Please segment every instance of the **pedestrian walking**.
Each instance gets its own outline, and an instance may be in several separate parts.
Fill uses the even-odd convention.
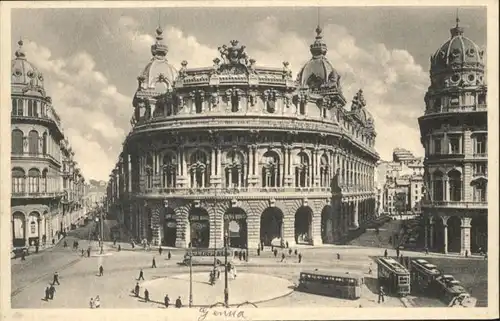
[[[144,270],[140,269],[138,280],[142,280],[140,279],[144,280],[144,276],[143,271]]]
[[[264,249],[264,244],[262,240],[260,246],[262,252]]]
[[[52,284],[54,285],[56,282],[59,286],[60,285],[59,280],[59,276],[58,272],[55,272],[53,276],[53,280]]]
[[[272,243],[271,244],[271,251],[274,252],[274,247]]]
[[[425,254],[428,255],[429,253],[429,251],[427,247],[425,247]]]
[[[181,308],[182,306],[181,297],[179,296],[176,300],[175,307],[177,308]]]
[[[139,283],[136,283],[136,285],[134,289],[135,298],[136,297],[140,296],[139,295],[140,288]]]
[[[291,255],[293,251],[292,250],[290,247],[288,252],[290,256]]]
[[[67,247],[67,243],[66,239],[63,243],[63,247],[66,248]]]
[[[244,261],[245,261],[247,256],[246,255],[246,251],[243,251],[242,256]]]
[[[370,263],[369,266],[368,270],[368,274],[371,275],[372,273],[372,263]]]
[[[388,254],[388,252],[386,248],[384,252],[384,257],[387,258]]]
[[[45,301],[48,301],[50,297],[50,285],[47,285],[46,289],[45,290]]]
[[[301,263],[302,259],[302,255],[300,252],[298,255],[298,263]]]
[[[90,258],[91,252],[90,246],[89,248],[88,246],[87,253],[87,257]]]
[[[161,244],[158,249],[159,254],[161,257],[163,250],[161,246]]]
[[[340,260],[340,254],[338,253],[335,255],[337,256],[337,260]]]
[[[35,248],[35,253],[38,253],[39,251],[39,245],[40,244],[36,243]]]
[[[221,272],[218,266],[216,269],[216,278],[219,279],[220,279],[220,276]]]
[[[121,245],[119,243],[118,248],[118,252],[122,251],[121,250]]]
[[[53,284],[52,284],[49,289],[49,298],[52,300],[54,297],[56,290]]]
[[[85,252],[83,248],[81,250],[81,256],[84,257],[85,256]]]
[[[260,256],[260,248],[261,247],[257,248],[257,255]]]
[[[380,302],[385,302],[384,297],[385,297],[385,293],[383,287],[384,286],[380,286],[378,296],[378,302],[380,305]]]
[[[117,242],[116,238],[113,240],[113,244],[115,247]]]
[[[99,296],[97,295],[94,301],[94,304],[95,308],[100,308],[101,303],[100,300]]]
[[[99,276],[103,276],[103,272],[104,270],[102,265],[100,265],[99,270]]]
[[[286,257],[284,252],[282,252],[281,261],[282,262],[284,262],[285,258]]]
[[[297,249],[295,249],[294,252],[295,255],[299,254],[298,253]]]
[[[172,259],[171,258],[171,253],[169,249],[168,256],[168,260]]]
[[[465,257],[468,258],[469,254],[468,250],[466,250],[465,253]]]
[[[156,264],[155,257],[153,257],[152,262],[152,268],[156,268],[157,267]]]
[[[25,251],[23,250],[21,254],[21,261],[25,261],[26,260],[25,257]]]
[[[55,239],[52,239],[52,245],[55,245]]]
[[[168,294],[166,294],[164,298],[164,303],[166,308],[170,307],[169,306],[170,300]]]
[[[400,251],[399,247],[397,247],[396,252],[396,256],[399,257],[400,255]]]
[[[278,252],[277,249],[276,250],[275,248],[273,252],[275,257],[277,257]]]
[[[289,242],[287,240],[286,242],[285,245],[286,243],[286,248],[289,248]]]
[[[92,298],[90,298],[89,305],[89,306],[92,310],[94,307],[94,299]]]
[[[238,251],[238,258],[241,262],[242,258],[242,252],[240,251]]]
[[[146,288],[144,291],[144,296],[145,302],[149,302],[149,292]]]

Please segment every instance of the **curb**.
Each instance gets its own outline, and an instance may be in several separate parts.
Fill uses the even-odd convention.
[[[403,304],[405,308],[412,308],[414,307],[406,297],[402,297],[401,299],[400,297],[400,300]]]

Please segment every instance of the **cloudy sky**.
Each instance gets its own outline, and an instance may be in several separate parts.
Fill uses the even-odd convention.
[[[314,30],[318,22],[317,9],[304,7],[228,8],[40,9],[13,9],[12,14],[12,52],[17,46],[16,41],[24,39],[27,58],[44,73],[46,88],[64,124],[65,131],[76,153],[76,158],[86,177],[107,180],[121,150],[122,141],[130,129],[129,120],[133,111],[131,103],[137,84],[136,78],[151,58],[150,47],[154,40],[154,31],[159,23],[165,31],[165,39],[169,47],[168,60],[178,68],[182,60],[187,60],[190,67],[211,66],[213,58],[218,56],[217,47],[235,38],[246,45],[249,56],[257,60],[257,65],[281,67],[284,60],[289,61],[295,74],[310,57],[308,46],[314,39]],[[422,155],[417,119],[424,111],[423,96],[429,84],[428,72],[430,55],[450,37],[449,30],[455,23],[456,7],[417,8],[411,7],[323,7],[320,11],[320,21],[324,31],[324,39],[328,46],[328,58],[341,75],[345,95],[349,102],[360,87],[364,90],[367,106],[374,116],[377,133],[376,148],[383,159],[390,159],[394,147],[406,147],[418,155]],[[475,7],[459,8],[461,24],[465,29],[465,34],[481,47],[486,48],[486,9]]]

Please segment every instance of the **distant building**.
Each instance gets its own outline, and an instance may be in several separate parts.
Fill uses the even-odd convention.
[[[19,47],[11,64],[11,98],[12,102],[11,125],[11,168],[12,182],[11,191],[12,247],[21,247],[46,242],[51,243],[52,239],[57,237],[58,232],[65,232],[83,216],[83,198],[85,191],[85,179],[74,158],[75,154],[63,132],[61,120],[52,104],[52,99],[45,93],[43,75],[35,66],[28,61],[22,47],[23,41],[18,41]]]
[[[395,148],[393,154],[393,161],[380,161],[377,168],[377,184],[379,192],[380,205],[379,210],[379,214],[396,215],[400,215],[402,210],[406,215],[419,215],[421,211],[421,202],[424,195],[423,174],[424,170],[423,159],[416,157],[409,151],[405,149]],[[396,207],[396,196],[403,193],[405,196],[403,209]]]

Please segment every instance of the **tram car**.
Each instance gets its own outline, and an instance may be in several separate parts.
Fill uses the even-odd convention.
[[[329,271],[316,269],[313,271],[301,271],[299,278],[299,283],[296,289],[299,291],[309,293],[355,300],[360,298],[362,294],[362,287],[364,284],[364,275],[362,272],[336,271]]]
[[[407,296],[410,292],[410,274],[408,270],[402,265],[393,258],[388,258],[382,257],[377,259],[378,277],[379,286],[383,286],[386,292],[394,294],[401,296]]]
[[[442,275],[437,266],[423,259],[410,260],[410,269],[411,281],[412,289],[416,292],[424,293],[429,294],[433,293],[437,290],[436,285],[436,278]]]

